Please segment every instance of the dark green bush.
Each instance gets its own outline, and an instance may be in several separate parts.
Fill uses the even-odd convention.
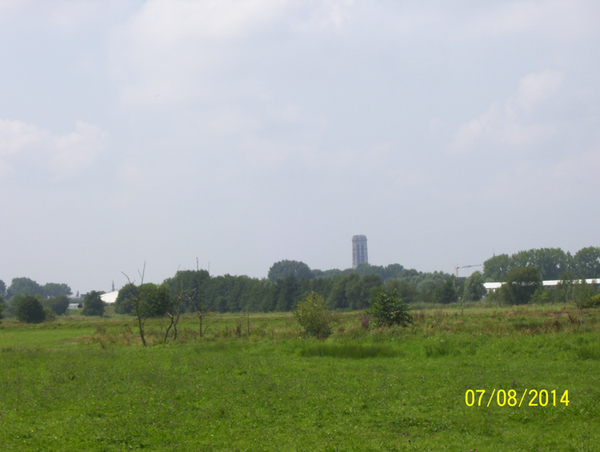
[[[399,297],[395,289],[390,292],[387,292],[380,288],[375,294],[372,300],[371,305],[367,311],[367,314],[373,322],[375,326],[380,326],[389,327],[395,325],[405,326],[414,322],[409,312],[411,307]]]
[[[18,303],[15,312],[16,317],[20,322],[29,323],[40,323],[44,321],[46,317],[46,314],[42,305],[35,296],[27,295],[21,298]]]
[[[82,314],[86,316],[103,316],[104,312],[105,304],[101,298],[101,293],[97,291],[92,291],[85,295],[84,300],[84,305],[83,309]]]

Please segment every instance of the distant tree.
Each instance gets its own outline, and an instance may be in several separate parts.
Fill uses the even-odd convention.
[[[543,280],[558,280],[560,276],[572,270],[573,264],[573,258],[569,252],[565,253],[561,248],[543,248],[539,249],[531,250],[533,254],[532,265],[538,267]]]
[[[4,304],[5,302],[4,297],[1,293],[0,296],[0,319],[3,319]]]
[[[417,300],[422,303],[434,303],[434,297],[433,297],[435,290],[437,287],[434,281],[428,280],[421,284],[418,294]]]
[[[333,284],[329,294],[328,302],[328,306],[332,309],[344,309],[349,307],[349,303],[346,292],[346,287],[347,277],[344,275],[338,275],[333,277]]]
[[[19,277],[17,278],[13,278],[10,286],[7,291],[7,298],[11,298],[18,293],[25,295],[29,295],[33,296],[38,295],[44,295],[44,292],[41,286],[34,281],[29,278],[23,277]]]
[[[84,298],[82,314],[86,316],[103,316],[105,307],[105,304],[101,297],[102,292],[96,291],[92,291],[87,293]]]
[[[576,278],[575,273],[569,272],[562,275],[561,276],[558,283],[554,289],[553,294],[553,301],[556,303],[571,303],[574,299],[574,281]]]
[[[577,277],[587,279],[596,278],[600,278],[600,247],[588,247],[580,250],[574,255],[574,264],[576,271]]]
[[[374,325],[388,327],[396,325],[405,326],[414,322],[410,313],[410,306],[401,299],[395,289],[390,292],[387,292],[381,288],[374,295],[369,308],[366,312],[371,319]]]
[[[42,288],[43,294],[45,297],[49,297],[68,296],[72,294],[71,288],[66,284],[50,283],[46,283]]]
[[[390,293],[392,290],[396,290],[399,297],[406,302],[410,304],[415,303],[418,299],[419,293],[415,285],[410,284],[404,280],[394,279],[389,279],[385,284],[385,290]]]
[[[454,276],[446,280],[446,282],[436,288],[433,293],[433,301],[436,303],[446,304],[458,302],[458,295],[456,287],[456,279]]]
[[[43,306],[47,307],[53,311],[57,315],[63,315],[67,311],[70,304],[69,298],[65,295],[60,295],[54,297],[43,300]]]
[[[507,274],[510,270],[512,265],[511,258],[506,254],[500,254],[502,255],[495,256],[485,261],[483,265],[483,276],[486,281],[490,281],[501,282],[505,280]]]
[[[323,339],[332,334],[331,322],[332,322],[331,314],[327,309],[325,301],[319,294],[312,292],[304,300],[299,302],[294,312],[294,315],[303,329],[305,335]]]
[[[462,301],[479,301],[487,292],[484,286],[483,281],[484,281],[483,276],[480,271],[475,271],[468,277],[464,285],[462,297]]]
[[[37,298],[31,295],[25,295],[19,299],[15,312],[16,317],[20,322],[27,323],[40,323],[44,321],[46,317],[43,306]]]
[[[6,283],[5,285],[4,281],[0,280],[0,296],[4,297],[6,294]]]
[[[117,297],[115,301],[115,313],[120,314],[132,314],[133,310],[133,300],[137,297],[138,293],[138,288],[132,283],[128,283],[120,289]]]
[[[272,265],[268,273],[268,278],[274,282],[279,279],[283,279],[287,277],[293,277],[297,279],[311,279],[313,275],[308,265],[302,262],[291,260],[283,260]]]
[[[528,267],[518,267],[510,270],[506,276],[506,281],[501,288],[501,297],[506,304],[517,305],[526,304],[530,302],[533,295],[542,285],[542,279],[537,267],[530,266]]]
[[[186,294],[181,300],[182,304],[182,312],[197,312],[197,308],[201,293],[201,288],[205,282],[210,281],[210,274],[205,270],[181,270],[176,272],[175,276],[164,281],[170,288],[172,297],[176,298],[183,293]]]
[[[140,303],[138,305],[137,309],[140,315],[144,318],[158,317],[165,315],[169,308],[171,300],[170,295],[170,289],[168,285],[164,284],[159,286],[152,283],[147,283],[139,286]],[[136,310],[135,305],[133,310]]]
[[[287,277],[278,279],[274,285],[276,296],[276,301],[275,310],[278,311],[284,312],[292,310],[295,304],[300,298],[300,287],[297,279],[292,276],[287,276]]]

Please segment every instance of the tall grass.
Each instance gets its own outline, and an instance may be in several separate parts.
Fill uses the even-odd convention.
[[[388,345],[374,344],[369,345],[361,344],[345,344],[319,343],[304,346],[299,349],[299,356],[307,357],[322,356],[353,359],[376,358],[388,358],[401,356],[401,352]]]

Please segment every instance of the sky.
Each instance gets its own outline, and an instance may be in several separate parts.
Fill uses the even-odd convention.
[[[107,290],[126,284],[126,275],[138,282],[145,262],[145,281],[159,283],[181,269],[210,269],[210,273],[266,277],[271,264],[285,259],[303,261],[313,269],[350,268],[352,235],[366,234],[371,265],[399,264],[422,271],[454,272],[454,267],[481,264],[493,255],[556,246],[572,253],[586,246],[599,246],[600,126],[600,1],[365,1],[217,0],[212,1],[118,0],[78,1],[0,0],[0,277],[8,286],[14,277],[69,284],[73,291]],[[461,277],[478,268],[461,269]]]

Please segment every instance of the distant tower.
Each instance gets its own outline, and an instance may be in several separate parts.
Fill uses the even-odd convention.
[[[367,240],[366,235],[356,235],[352,237],[352,267],[356,269],[359,264],[368,263]]]

